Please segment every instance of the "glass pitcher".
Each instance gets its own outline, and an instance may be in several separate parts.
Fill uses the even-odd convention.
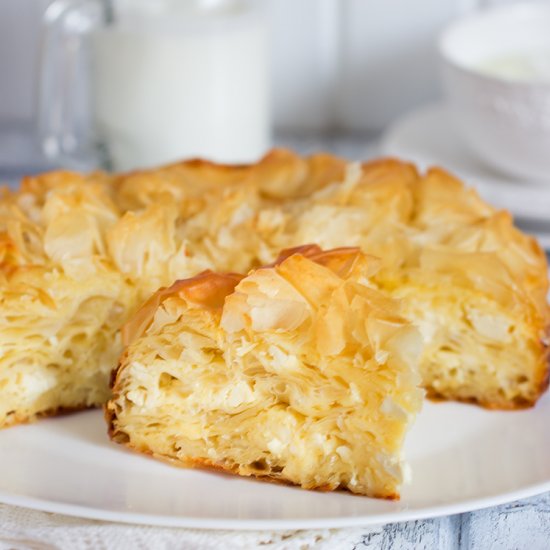
[[[162,164],[186,157],[200,156],[223,162],[246,162],[255,160],[266,151],[270,144],[269,72],[266,23],[256,2],[239,0],[55,0],[45,13],[39,100],[39,129],[43,151],[49,159],[66,166],[84,169],[98,167],[125,170]]]

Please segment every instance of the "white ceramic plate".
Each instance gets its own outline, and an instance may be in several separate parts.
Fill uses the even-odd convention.
[[[468,405],[427,402],[408,438],[406,452],[413,471],[413,482],[403,489],[401,502],[392,502],[355,496],[343,492],[321,493],[203,471],[179,469],[130,452],[108,440],[101,411],[91,411],[4,430],[0,434],[0,502],[88,518],[148,524],[203,528],[262,529],[287,529],[356,526],[432,517],[467,511],[511,501],[550,490],[550,397],[548,393],[534,409],[515,412],[492,412]]]
[[[465,180],[469,186],[476,187],[483,198],[495,206],[510,210],[514,215],[518,224],[524,231],[534,234],[545,249],[550,250],[550,175],[547,184],[535,184],[511,178],[495,171],[478,160],[455,131],[448,109],[444,104],[434,104],[419,109],[408,114],[397,121],[385,132],[381,144],[381,153],[413,161],[423,169],[435,164],[443,166]]]

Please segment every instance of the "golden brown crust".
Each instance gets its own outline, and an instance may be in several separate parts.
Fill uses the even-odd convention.
[[[113,411],[104,406],[105,417],[108,425],[108,434],[111,439],[116,442],[123,443],[128,449],[151,457],[181,468],[204,469],[229,475],[235,475],[249,477],[254,477],[262,481],[267,482],[294,487],[298,486],[287,479],[271,475],[265,475],[260,472],[256,473],[240,473],[236,467],[234,468],[202,458],[188,458],[184,460],[152,452],[151,450],[138,448],[125,439],[118,441],[113,422],[115,417]],[[323,492],[331,492],[341,490],[359,496],[364,496],[359,493],[355,493],[349,487],[325,485],[312,486],[307,488],[309,490]],[[393,501],[400,501],[400,495],[396,493],[391,494],[373,493],[370,497]]]
[[[23,424],[31,424],[42,418],[54,417],[70,415],[74,413],[97,408],[97,404],[89,405],[85,404],[78,405],[69,407],[65,406],[61,406],[42,411],[32,416],[21,415],[15,411],[7,414],[7,420],[2,427],[7,428]]]
[[[521,399],[507,402],[496,402],[485,400],[481,400],[473,397],[465,398],[459,396],[447,397],[439,393],[432,388],[426,388],[426,398],[433,402],[438,403],[448,402],[449,400],[456,401],[461,403],[477,405],[489,410],[512,411],[527,409],[533,407],[537,400],[529,401]]]
[[[107,433],[110,439],[117,442],[117,436],[115,427],[114,423],[116,416],[114,409],[107,406],[107,404],[103,404],[102,408],[104,416],[107,426]],[[119,363],[117,367],[111,372],[111,376],[110,387],[113,388],[116,382],[117,375],[121,369],[121,363]]]
[[[334,248],[330,250],[322,250],[318,245],[312,244],[307,244],[281,251],[275,262],[264,267],[271,267],[280,265],[288,258],[294,254],[298,254],[328,268],[339,276],[344,277],[348,274],[353,264],[361,254],[359,247],[344,247]]]
[[[177,281],[168,288],[162,288],[153,294],[128,322],[121,329],[123,346],[127,346],[134,340],[143,334],[151,322],[155,312],[166,299],[178,296],[207,309],[221,309],[226,296],[231,293],[244,276],[233,273],[215,273],[211,271],[205,271],[194,277]]]
[[[347,164],[343,159],[326,153],[319,153],[303,158],[286,149],[274,149],[269,152],[257,163],[238,165],[220,164],[201,159],[192,159],[176,163],[153,170],[140,170],[114,176],[111,184],[116,194],[116,203],[126,209],[133,209],[164,198],[178,198],[183,215],[187,216],[200,211],[206,205],[209,194],[230,189],[252,188],[258,191],[261,197],[272,200],[281,201],[307,196],[333,182],[341,181]]]
[[[206,459],[199,458],[183,460],[174,460],[173,458],[151,453],[146,453],[156,458],[164,461],[170,464],[186,468],[194,468],[205,469],[226,474],[243,476],[238,470],[239,469],[215,463]],[[247,477],[253,477],[265,482],[288,486],[298,486],[287,479],[271,475],[266,475],[259,472],[257,473],[243,474]],[[311,486],[306,489],[320,492],[332,492],[338,490],[354,493],[347,487],[325,485]],[[370,497],[396,501],[400,499],[400,495],[396,494],[378,494],[374,493]],[[133,450],[141,452],[130,446]],[[360,493],[355,493],[360,496]]]
[[[153,294],[130,320],[122,328],[122,337],[123,345],[127,346],[144,333],[153,318],[155,312],[166,299],[177,296],[206,309],[221,309],[227,296],[233,292],[237,284],[243,279],[244,275],[232,273],[215,273],[211,271],[206,271],[194,277],[177,281],[168,288],[162,288]],[[341,277],[347,276],[361,253],[360,249],[356,247],[343,247],[324,251],[318,245],[304,245],[281,251],[275,262],[262,267],[266,268],[278,266],[292,255],[298,254],[328,268]]]
[[[540,368],[538,369],[539,375],[539,389],[537,397],[533,401],[530,405],[535,405],[537,400],[548,388],[550,384],[550,345],[548,342],[550,341],[547,335],[543,341],[542,339],[540,343],[542,350],[542,354]],[[550,332],[550,326],[547,333],[548,335]]]

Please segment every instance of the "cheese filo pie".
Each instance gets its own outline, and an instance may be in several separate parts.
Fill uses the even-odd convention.
[[[419,332],[400,316],[398,302],[381,294],[369,283],[379,261],[351,247],[324,251],[313,245],[283,252],[274,264],[251,271],[247,276],[206,272],[157,292],[122,330],[127,346],[113,378],[113,396],[105,408],[112,439],[131,448],[183,466],[209,468],[321,490],[346,489],[358,494],[393,499],[398,497],[405,469],[401,454],[404,437],[421,406],[422,397],[417,362],[422,348]]]

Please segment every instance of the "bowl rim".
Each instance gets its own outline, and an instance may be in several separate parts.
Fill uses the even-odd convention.
[[[440,62],[466,75],[494,85],[507,86],[511,88],[550,91],[550,81],[518,79],[491,74],[467,64],[456,61],[448,52],[446,45],[451,35],[477,20],[489,20],[494,17],[504,14],[516,14],[525,13],[532,14],[542,10],[550,16],[550,3],[540,0],[530,0],[516,3],[493,6],[488,8],[475,10],[450,22],[439,33],[437,39],[437,50]]]

